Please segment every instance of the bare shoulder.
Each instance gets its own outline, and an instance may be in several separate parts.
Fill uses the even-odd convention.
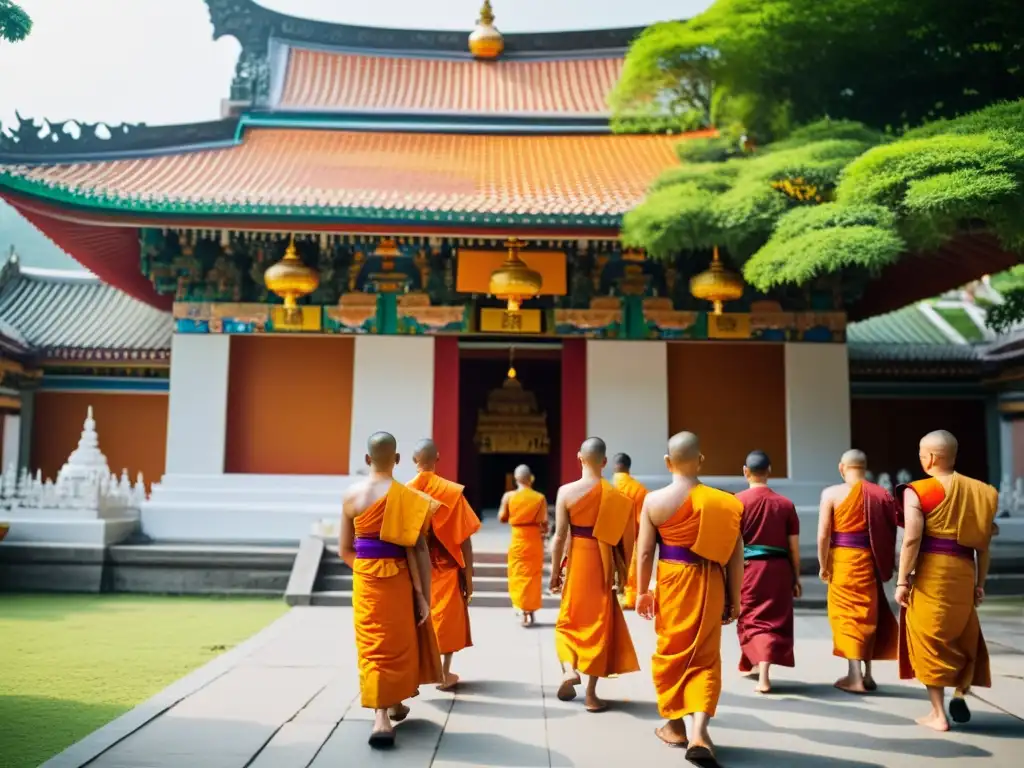
[[[839,484],[835,485],[829,486],[822,491],[821,498],[822,502],[833,502],[845,498],[849,491],[847,487],[843,484]]]

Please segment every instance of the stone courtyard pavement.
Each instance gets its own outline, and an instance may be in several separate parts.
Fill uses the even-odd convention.
[[[398,766],[405,768],[628,766],[686,766],[682,752],[663,746],[652,733],[659,722],[648,669],[654,643],[653,626],[630,614],[628,619],[644,669],[639,673],[601,683],[600,694],[613,701],[613,710],[599,715],[586,714],[580,701],[562,704],[553,696],[559,676],[553,638],[554,612],[543,612],[535,629],[520,629],[511,610],[477,608],[472,611],[475,647],[456,656],[455,669],[465,682],[454,696],[426,688],[413,703],[410,719],[398,727],[398,747],[390,753],[371,752],[367,744],[371,714],[359,706],[351,611],[345,608],[296,608],[269,628],[48,762],[45,768],[187,768],[325,768],[339,766]],[[750,681],[735,674],[738,650],[734,628],[724,630],[725,688],[713,729],[722,766],[865,768],[869,766],[973,765],[1020,766],[1024,747],[1024,622],[1019,605],[986,613],[985,624],[996,678],[993,688],[972,701],[973,723],[943,736],[923,730],[912,722],[925,706],[923,689],[896,682],[894,662],[879,665],[880,694],[859,698],[833,690],[831,685],[845,663],[832,657],[827,620],[820,613],[797,615],[797,670],[778,670],[776,696],[756,697]]]

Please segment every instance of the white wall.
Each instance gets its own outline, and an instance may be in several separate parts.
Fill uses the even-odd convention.
[[[353,384],[353,406],[350,451],[350,474],[365,473],[366,439],[375,431],[388,431],[396,437],[402,458],[395,474],[396,480],[407,481],[415,474],[412,464],[412,449],[417,440],[432,436],[434,396],[434,359],[435,339],[431,336],[414,337],[365,335],[355,337]]]
[[[843,344],[787,343],[785,347],[786,406],[789,480],[800,482],[814,482],[823,485],[839,481],[836,468],[843,452],[851,448],[849,369],[847,346]]]
[[[664,457],[669,428],[667,352],[666,341],[630,341],[588,340],[586,356],[587,370],[587,435],[600,437],[606,441],[610,459],[615,453],[624,452],[632,457],[632,474],[639,476],[665,474]]]
[[[6,471],[9,466],[13,464],[17,470],[22,469],[19,465],[21,440],[21,416],[17,414],[5,414],[4,419],[2,448],[0,448],[0,471]]]
[[[169,396],[166,465],[166,474],[223,475],[226,434],[227,396],[230,353],[230,335],[174,334],[172,341]]]

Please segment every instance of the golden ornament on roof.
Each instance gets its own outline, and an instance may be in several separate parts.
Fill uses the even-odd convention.
[[[295,245],[293,235],[283,258],[265,271],[264,280],[267,289],[284,300],[284,309],[291,315],[297,312],[297,299],[308,295],[317,289],[319,282],[319,275],[317,271],[305,265],[299,257]]]
[[[494,25],[495,17],[489,0],[485,0],[476,27],[469,37],[469,50],[475,58],[488,60],[497,58],[504,51],[504,38]]]
[[[736,300],[742,297],[744,292],[744,284],[742,278],[733,272],[727,271],[720,260],[718,247],[714,246],[713,259],[709,269],[693,277],[690,282],[690,292],[695,298],[713,302],[714,314],[721,315],[723,302]]]
[[[489,293],[500,299],[507,301],[507,312],[512,313],[518,312],[524,300],[535,297],[540,291],[543,283],[541,274],[529,268],[527,264],[520,259],[519,252],[527,243],[516,238],[510,238],[506,243],[508,254],[502,266],[491,274],[489,285]]]

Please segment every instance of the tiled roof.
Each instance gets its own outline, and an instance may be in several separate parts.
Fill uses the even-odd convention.
[[[484,61],[398,57],[297,49],[290,49],[284,84],[277,107],[287,109],[384,112],[408,114],[461,114],[535,116],[609,116],[607,97],[622,73],[622,57],[576,58],[557,60],[514,60]]]
[[[166,359],[169,353],[173,331],[173,320],[170,314],[156,309],[102,282],[90,273],[20,268],[5,268],[3,283],[0,287],[0,324],[13,327],[33,350],[47,358],[80,359]]]
[[[614,227],[623,214],[640,202],[653,178],[679,162],[674,150],[680,136],[622,135],[466,135],[270,129],[252,129],[237,147],[135,159],[37,166],[16,165],[0,166],[0,186],[62,202],[100,209],[136,213],[278,215],[349,220],[380,220],[496,224],[517,222]]]
[[[966,361],[978,359],[978,348],[969,344],[957,344],[952,342],[921,309],[917,303],[892,312],[853,323],[847,327],[847,340],[850,359],[857,361],[930,362],[940,361]]]

